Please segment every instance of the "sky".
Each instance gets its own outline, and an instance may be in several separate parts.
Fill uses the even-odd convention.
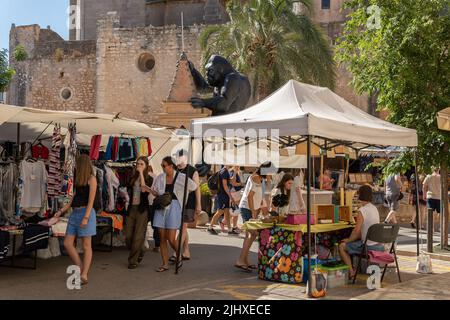
[[[0,49],[9,48],[9,34],[12,22],[18,26],[22,25],[39,24],[42,28],[46,28],[49,24],[52,30],[56,32],[65,39],[68,39],[68,12],[69,0],[0,0]]]

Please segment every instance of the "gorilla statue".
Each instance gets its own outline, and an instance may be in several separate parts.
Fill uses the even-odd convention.
[[[245,109],[250,98],[251,94],[251,86],[247,77],[235,70],[232,66],[224,57],[217,55],[212,55],[205,67],[206,71],[207,80],[204,79],[200,72],[196,70],[192,62],[188,63],[198,91],[204,91],[213,89],[213,97],[209,99],[203,99],[196,97],[190,98],[193,108],[206,108],[212,111],[212,116],[219,116],[237,112]]]

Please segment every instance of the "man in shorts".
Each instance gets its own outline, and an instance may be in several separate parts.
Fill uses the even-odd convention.
[[[228,234],[232,235],[235,234],[239,234],[238,230],[233,230],[231,226],[230,209],[233,206],[237,206],[233,198],[232,198],[230,189],[231,187],[231,179],[229,171],[227,166],[224,166],[219,172],[219,183],[217,197],[216,196],[217,208],[218,210],[211,220],[210,226],[207,231],[217,236],[218,232],[213,228],[217,223],[219,218],[223,215],[228,227]]]
[[[438,214],[440,214],[441,200],[441,177],[439,173],[439,168],[433,166],[433,173],[425,178],[423,185],[423,196],[427,203],[427,208],[431,209]],[[439,228],[439,215],[434,215],[435,225]]]
[[[386,200],[388,204],[390,210],[385,220],[385,223],[389,223],[392,222],[397,224],[396,213],[399,208],[399,198],[400,196],[402,183],[399,174],[393,174],[388,176],[385,182],[385,192]]]

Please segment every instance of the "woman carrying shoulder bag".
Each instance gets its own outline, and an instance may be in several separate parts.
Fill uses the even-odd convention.
[[[96,236],[96,213],[93,207],[97,189],[97,180],[94,174],[94,169],[88,155],[81,155],[77,157],[76,164],[75,187],[74,194],[70,202],[60,210],[56,212],[55,217],[59,217],[71,208],[73,210],[68,222],[64,244],[67,251],[74,264],[80,267],[81,275],[81,282],[83,285],[88,283],[88,274],[92,260],[92,247],[91,243],[92,236]],[[83,244],[84,258],[82,262],[75,246],[75,238],[81,238]]]
[[[176,169],[176,165],[172,157],[168,156],[163,159],[161,165],[164,172],[157,177],[150,192],[156,197],[154,201],[155,211],[153,225],[159,229],[160,233],[160,249],[163,265],[155,271],[162,272],[169,270],[168,264],[169,262],[169,244],[176,253],[178,248],[178,244],[176,240],[176,232],[181,228],[182,214],[182,206],[186,204],[187,200],[187,195],[183,201],[184,196],[185,174],[179,173]],[[188,179],[187,191],[186,195],[197,189],[197,185],[192,179]],[[178,262],[178,266],[182,267],[182,260]],[[169,201],[166,200],[167,196],[170,196]]]

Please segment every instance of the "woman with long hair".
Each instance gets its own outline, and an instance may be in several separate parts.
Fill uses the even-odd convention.
[[[96,213],[93,207],[97,190],[97,180],[94,173],[94,169],[88,155],[81,155],[76,158],[75,187],[74,194],[70,202],[61,209],[56,212],[55,217],[59,217],[71,208],[73,209],[69,219],[64,241],[64,245],[67,252],[75,265],[79,266],[81,273],[81,284],[88,284],[88,274],[92,260],[92,236],[96,236]],[[82,262],[75,246],[75,238],[81,238],[85,258]]]
[[[149,174],[148,169],[149,163],[147,157],[143,156],[137,159],[135,172],[127,189],[129,194],[130,202],[126,223],[126,228],[125,232],[126,238],[126,245],[130,251],[128,259],[128,269],[137,269],[138,263],[142,262],[144,255],[144,245],[148,221],[149,209],[149,192],[154,180]]]
[[[171,202],[167,207],[156,209],[153,222],[155,227],[159,228],[160,234],[160,249],[163,265],[155,271],[162,272],[169,270],[168,264],[169,262],[169,245],[176,252],[178,248],[178,244],[176,240],[176,232],[180,229],[182,220],[182,207],[187,203],[187,196],[184,198],[184,189],[186,176],[182,173],[178,172],[176,165],[172,157],[168,156],[163,159],[161,164],[163,171],[156,179],[151,191],[155,197],[161,196],[165,194],[170,194],[171,198]],[[197,185],[192,179],[188,179],[187,194],[197,189]],[[182,265],[182,260],[177,262],[180,268]]]
[[[306,207],[304,202],[300,185],[295,183],[295,178],[290,174],[286,172],[272,193],[272,199],[271,210],[276,211],[281,215],[298,214],[303,212]],[[281,199],[283,201],[278,201]]]
[[[279,215],[287,215],[289,212],[289,202],[294,181],[294,178],[290,173],[285,173],[282,178],[275,188],[272,193],[271,211],[277,211]]]

